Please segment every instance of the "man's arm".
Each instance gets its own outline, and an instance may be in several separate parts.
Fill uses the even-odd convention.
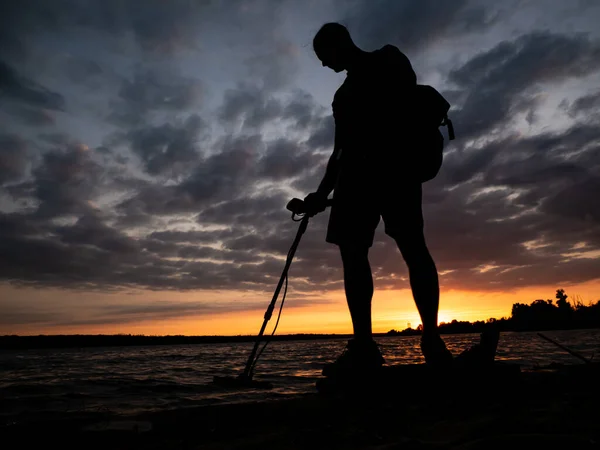
[[[316,192],[320,195],[326,198],[331,193],[335,186],[339,172],[340,164],[341,149],[340,140],[338,136],[337,127],[336,128],[334,143],[334,149],[330,157],[327,165],[326,172]]]
[[[327,205],[327,198],[334,188],[336,183],[340,167],[340,158],[342,149],[338,138],[337,127],[336,128],[334,143],[334,149],[329,159],[325,174],[316,192],[308,194],[304,199],[308,214],[311,217],[320,212],[324,211]]]

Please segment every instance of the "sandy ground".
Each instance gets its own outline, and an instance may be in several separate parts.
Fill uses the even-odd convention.
[[[120,417],[99,413],[30,418],[25,421],[18,418],[0,426],[1,442],[12,444],[3,448],[36,448],[41,446],[68,449],[272,449],[440,449],[485,450],[529,448],[600,449],[600,371],[595,367],[527,373],[502,379],[442,377],[434,384],[421,378],[399,376],[394,385],[382,384],[359,395],[337,393],[329,395],[311,394],[288,400],[191,408],[140,415],[136,417]]]

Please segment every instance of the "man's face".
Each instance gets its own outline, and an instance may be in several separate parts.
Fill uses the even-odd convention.
[[[317,55],[321,62],[323,66],[329,68],[337,73],[345,70],[344,64],[342,63],[339,52],[332,48],[328,48],[321,52]]]

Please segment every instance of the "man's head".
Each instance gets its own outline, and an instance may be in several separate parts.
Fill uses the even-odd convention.
[[[317,56],[321,61],[324,67],[328,67],[337,72],[348,69],[348,67],[352,53],[356,48],[346,27],[338,23],[325,23],[316,34],[313,40],[313,48]]]

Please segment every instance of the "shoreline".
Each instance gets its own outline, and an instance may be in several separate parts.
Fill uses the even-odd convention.
[[[154,346],[238,343],[255,343],[258,336],[252,335],[224,336],[192,336],[176,335],[158,336],[136,335],[45,335],[31,336],[5,335],[0,337],[0,351],[13,350],[25,350],[48,349],[111,347]],[[310,334],[303,333],[285,335],[263,336],[261,342],[268,340],[273,342],[323,340],[336,339],[350,339],[352,334]],[[596,330],[600,328],[575,328],[545,329],[541,328],[528,330],[501,330],[501,333],[551,332]],[[373,333],[374,337],[378,339],[392,337],[419,336],[420,332],[413,330],[415,332],[401,332]],[[447,335],[480,334],[481,330],[457,331],[443,331],[439,334]]]

